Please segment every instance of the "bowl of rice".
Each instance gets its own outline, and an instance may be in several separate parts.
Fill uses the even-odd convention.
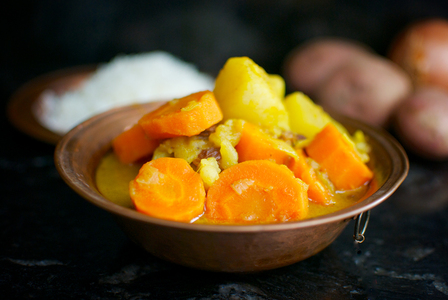
[[[38,139],[54,144],[71,129],[80,123],[98,114],[114,108],[129,105],[171,99],[202,90],[213,89],[214,83],[214,78],[207,74],[200,72],[194,65],[163,51],[153,51],[144,53],[116,56],[110,62],[93,66],[80,66],[58,71],[43,75],[29,82],[19,89],[11,98],[8,109],[9,118],[16,127],[26,133]]]

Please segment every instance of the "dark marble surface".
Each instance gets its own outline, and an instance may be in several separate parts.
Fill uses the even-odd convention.
[[[410,172],[404,183],[392,197],[373,210],[365,242],[359,245],[353,242],[353,220],[333,244],[315,256],[290,266],[255,274],[212,273],[184,268],[151,256],[130,242],[120,230],[110,215],[84,200],[69,188],[58,175],[53,162],[54,146],[40,142],[16,130],[3,114],[0,125],[0,187],[2,194],[0,205],[0,299],[448,299],[448,162],[441,163],[429,162],[410,156]],[[4,112],[9,98],[16,89],[32,78],[49,71],[70,66],[107,60],[118,52],[146,51],[158,48],[167,50],[199,65],[204,70],[214,74],[228,56],[246,54],[255,58],[271,72],[279,71],[282,58],[294,45],[311,36],[330,33],[359,38],[382,53],[394,31],[409,20],[423,16],[445,15],[447,11],[436,1],[398,1],[391,5],[358,4],[354,1],[323,1],[310,2],[281,1],[282,6],[267,1],[238,3],[230,0],[225,8],[214,2],[193,6],[190,1],[168,1],[163,4],[135,1],[132,6],[126,6],[123,1],[98,1],[96,6],[89,6],[87,1],[37,1],[26,11],[19,0],[3,20],[2,35],[7,43],[2,48],[0,70],[2,111]],[[172,39],[162,37],[163,31],[182,38]],[[181,35],[178,24],[189,24]],[[394,24],[393,30],[385,30],[385,24]],[[210,21],[212,34],[203,26]],[[207,46],[207,51],[197,50]]]

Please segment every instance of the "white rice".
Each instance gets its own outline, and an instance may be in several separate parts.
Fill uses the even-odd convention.
[[[81,122],[97,114],[113,108],[125,105],[161,100],[169,100],[182,97],[203,90],[212,90],[214,86],[214,81],[212,77],[198,71],[194,65],[185,62],[165,52],[156,51],[152,52],[130,55],[121,55],[116,57],[110,62],[99,67],[95,73],[84,82],[82,86],[75,90],[58,95],[51,91],[47,91],[42,94],[39,106],[39,112],[36,116],[38,120],[43,126],[56,133],[63,134]]]

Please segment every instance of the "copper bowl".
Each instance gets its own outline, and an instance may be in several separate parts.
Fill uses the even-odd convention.
[[[206,270],[232,272],[251,272],[272,269],[292,264],[305,259],[321,251],[333,242],[352,219],[361,219],[360,215],[368,211],[391,196],[407,176],[409,166],[408,159],[403,149],[386,131],[368,126],[352,119],[340,116],[335,116],[350,132],[360,128],[369,139],[372,148],[371,159],[377,185],[376,190],[369,196],[350,207],[327,215],[301,221],[277,224],[255,225],[215,225],[182,223],[154,218],[116,204],[103,197],[97,188],[95,181],[95,170],[101,158],[111,147],[111,140],[127,126],[135,123],[144,113],[154,109],[162,103],[150,103],[114,109],[96,116],[75,127],[60,140],[55,151],[56,166],[61,176],[70,187],[90,202],[111,213],[129,238],[155,256],[185,266]]]

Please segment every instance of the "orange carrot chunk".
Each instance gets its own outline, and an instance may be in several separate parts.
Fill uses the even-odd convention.
[[[219,177],[208,190],[206,202],[206,217],[210,220],[219,222],[238,223],[248,224],[280,222],[300,220],[306,217],[308,213],[308,206],[307,185],[299,179],[295,178],[293,173],[287,167],[268,160],[253,160],[237,164],[221,172]]]
[[[323,205],[328,205],[333,203],[333,194],[331,190],[320,181],[315,171],[312,167],[307,161],[307,157],[303,149],[297,149],[298,158],[291,160],[288,166],[293,172],[296,177],[302,179],[305,183],[309,185],[308,192],[308,196],[310,200]]]
[[[125,164],[137,162],[139,160],[150,156],[158,146],[160,142],[159,141],[148,137],[140,125],[136,124],[134,126],[123,132],[116,137],[112,142],[112,146],[115,153],[121,162]]]
[[[306,148],[307,154],[320,165],[327,174],[330,180],[334,185],[336,190],[350,190],[361,186],[373,178],[373,172],[363,163],[353,147],[333,125],[329,123],[315,137]]]
[[[177,99],[175,99],[163,105],[157,109],[145,115],[138,121],[148,136],[157,139],[162,139],[183,136],[191,136],[196,135],[215,124],[221,121],[223,117],[221,110],[214,96],[213,92],[209,91],[202,91]]]
[[[235,147],[238,154],[238,161],[242,162],[250,160],[268,160],[276,162],[278,164],[287,164],[291,158],[291,157],[296,155],[294,149],[282,141],[272,138],[259,127],[249,122],[244,122],[243,128],[240,140]]]
[[[203,213],[205,200],[205,191],[202,179],[191,167],[184,159],[178,158],[165,157],[150,161],[143,165],[135,179],[130,182],[130,196],[137,210],[151,216],[164,219],[185,222],[190,222],[201,215]]]

